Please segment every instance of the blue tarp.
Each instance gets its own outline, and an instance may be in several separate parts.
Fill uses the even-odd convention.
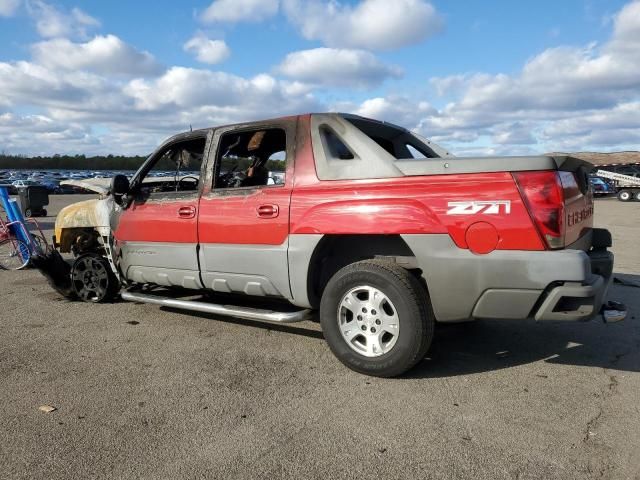
[[[3,187],[0,187],[0,203],[2,206],[6,213],[8,222],[19,222],[24,227],[24,219],[16,201],[10,198],[7,189]],[[20,225],[14,225],[10,227],[12,232],[16,237],[24,242],[28,246],[30,250],[34,247],[30,237],[27,232],[26,228],[20,228]]]

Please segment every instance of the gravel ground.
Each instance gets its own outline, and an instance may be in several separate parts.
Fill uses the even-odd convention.
[[[174,311],[129,303],[91,305],[59,299],[35,270],[0,273],[0,319],[0,469],[2,478],[362,478],[402,479],[413,478],[533,479],[640,478],[640,412],[640,328],[635,318],[640,310],[639,288],[616,284],[610,296],[628,304],[631,318],[620,324],[537,324],[531,321],[487,321],[438,327],[432,351],[409,375],[399,379],[368,378],[345,369],[331,354],[317,325],[310,322],[285,327]],[[640,204],[606,199],[596,201],[596,224],[613,230],[617,277],[640,284]],[[52,197],[51,214],[55,214],[61,205],[82,199],[80,195]],[[49,414],[38,409],[45,404],[57,408]],[[49,216],[42,224],[51,229],[54,218]]]

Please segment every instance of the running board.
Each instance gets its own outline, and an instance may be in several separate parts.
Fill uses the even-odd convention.
[[[311,310],[301,310],[290,312],[282,312],[229,305],[224,305],[177,299],[154,295],[125,291],[121,293],[121,298],[126,301],[146,303],[173,308],[214,314],[239,318],[249,320],[254,320],[281,323],[293,323],[302,321],[307,319]]]

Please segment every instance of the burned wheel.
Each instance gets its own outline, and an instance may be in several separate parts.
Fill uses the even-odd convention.
[[[99,255],[91,253],[79,256],[74,263],[71,272],[71,279],[73,288],[78,297],[85,302],[94,303],[104,302],[113,299],[119,288],[119,284],[117,279],[113,273],[107,260]]]
[[[365,260],[345,267],[336,273],[327,284],[321,300],[320,316],[323,333],[332,351],[340,361],[353,370],[373,376],[390,377],[400,375],[411,368],[424,357],[432,341],[435,321],[426,289],[412,273],[394,263],[376,260]]]

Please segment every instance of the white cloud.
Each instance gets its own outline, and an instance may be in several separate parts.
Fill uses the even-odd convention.
[[[592,44],[581,48],[563,46],[545,50],[528,61],[516,75],[473,73],[431,79],[430,83],[437,94],[447,98],[447,103],[436,109],[419,101],[405,97],[392,96],[369,99],[358,105],[348,105],[348,111],[391,121],[419,131],[460,155],[494,155],[539,153],[550,151],[637,149],[640,145],[640,41],[640,1],[634,1],[615,14],[611,39],[600,46]]]
[[[2,148],[12,153],[40,154],[60,152],[87,153],[129,153],[146,154],[163,139],[174,133],[188,129],[190,124],[195,128],[239,122],[324,109],[307,89],[290,82],[283,82],[265,74],[244,78],[227,73],[173,66],[157,79],[139,78],[124,83],[122,79],[74,70],[53,70],[45,66],[28,62],[0,63],[0,104],[10,109],[27,105],[37,114],[23,117],[10,110],[2,114],[0,121],[0,136],[3,140]]]
[[[0,17],[11,17],[15,15],[21,4],[21,0],[0,0]]]
[[[209,64],[215,64],[220,63],[227,59],[230,55],[230,50],[226,43],[222,40],[212,40],[208,38],[203,34],[199,33],[186,42],[183,47],[185,51],[193,53],[198,61]]]
[[[432,79],[424,88],[440,96],[435,102],[423,93],[403,93],[395,83],[393,93],[355,102],[349,90],[340,98],[332,87],[370,88],[402,74],[399,68],[386,64],[366,49],[391,48],[408,42],[402,25],[398,29],[400,41],[385,34],[386,25],[377,23],[376,7],[363,23],[355,23],[365,7],[379,6],[378,1],[364,0],[352,6],[343,0],[301,2],[286,0],[288,8],[303,10],[318,8],[318,16],[295,23],[301,29],[322,23],[327,33],[312,29],[304,35],[339,45],[356,45],[365,31],[372,35],[369,43],[358,48],[336,46],[292,52],[270,73],[247,78],[225,72],[175,66],[163,70],[149,53],[137,50],[112,34],[79,40],[97,21],[77,10],[60,10],[40,1],[32,0],[28,11],[41,23],[41,35],[57,37],[32,45],[32,60],[0,62],[0,136],[3,148],[15,153],[147,153],[164,138],[191,125],[195,128],[311,111],[328,110],[312,93],[321,88],[334,109],[387,120],[416,130],[460,154],[520,154],[558,150],[608,150],[614,148],[637,148],[640,143],[640,1],[631,2],[612,18],[610,39],[600,44],[565,46],[544,50],[524,63],[521,70],[512,75],[471,72]],[[203,61],[212,61],[221,55],[204,34],[195,34],[203,39],[183,47]],[[390,24],[409,0],[386,2]],[[70,19],[69,24],[50,19]],[[341,28],[348,33],[337,36]],[[347,30],[352,25],[359,33]]]
[[[93,145],[97,144],[98,140],[91,136],[90,127],[79,124],[70,124],[57,121],[44,115],[27,115],[23,116],[8,112],[0,115],[0,135],[3,139],[2,149],[7,152],[16,152],[27,151],[33,154],[72,153],[79,151],[85,151]],[[34,150],[34,134],[37,134],[38,142]],[[45,145],[45,149],[39,150]]]
[[[358,50],[321,48],[299,51],[288,54],[276,70],[286,76],[307,84],[315,85],[364,88],[378,85],[391,76],[397,78],[403,74],[399,67],[386,65],[369,52]]]
[[[279,0],[214,0],[206,10],[201,14],[201,20],[206,23],[225,22],[258,22],[271,17],[277,14],[279,7]]]
[[[172,67],[164,75],[153,81],[138,79],[133,80],[124,87],[125,94],[134,99],[136,108],[140,110],[159,110],[166,107],[191,108],[202,106],[211,106],[230,109],[256,106],[259,113],[274,108],[281,111],[282,106],[295,104],[296,99],[288,99],[281,84],[271,76],[264,74],[248,79],[223,72],[215,72],[207,70],[179,67]]]
[[[335,111],[340,111],[352,113],[366,117],[390,122],[404,127],[410,129],[416,129],[421,119],[428,115],[436,114],[437,110],[426,101],[417,101],[401,96],[394,95],[387,97],[377,97],[366,100],[360,104],[346,103],[336,103],[330,108]]]
[[[162,68],[150,53],[137,50],[114,35],[98,36],[85,43],[75,43],[67,39],[55,39],[37,43],[32,46],[32,53],[35,60],[39,63],[52,69],[77,70],[87,70],[104,74],[142,75],[160,73]]]
[[[107,83],[104,79],[92,74],[81,72],[76,72],[64,74],[52,71],[46,67],[25,61],[11,63],[0,62],[0,100],[4,99],[6,103],[11,105],[20,104],[43,106],[65,105],[78,106],[81,101],[96,94],[104,94]]]
[[[443,21],[431,4],[423,0],[362,0],[355,6],[336,0],[327,1],[321,0],[283,0],[284,10],[288,18],[300,31],[305,38],[312,40],[319,40],[329,47],[361,48],[372,50],[389,50],[420,42],[442,30]]]
[[[531,145],[542,151],[566,149],[605,148],[615,144],[637,145],[640,127],[633,119],[640,101],[640,0],[627,5],[613,17],[613,32],[610,39],[602,45],[592,44],[582,47],[562,46],[548,49],[530,59],[517,75],[475,73],[431,79],[431,84],[439,95],[447,97],[451,100],[434,115],[423,118],[420,125],[425,133],[443,137],[459,144],[461,135],[474,142],[482,137],[500,145]]]
[[[41,36],[46,38],[65,37],[72,37],[86,38],[87,34],[87,29],[100,26],[100,22],[96,19],[78,8],[74,8],[69,12],[63,12],[54,6],[43,1],[39,0],[35,0],[27,3],[28,10],[30,15],[36,22],[36,29]]]

